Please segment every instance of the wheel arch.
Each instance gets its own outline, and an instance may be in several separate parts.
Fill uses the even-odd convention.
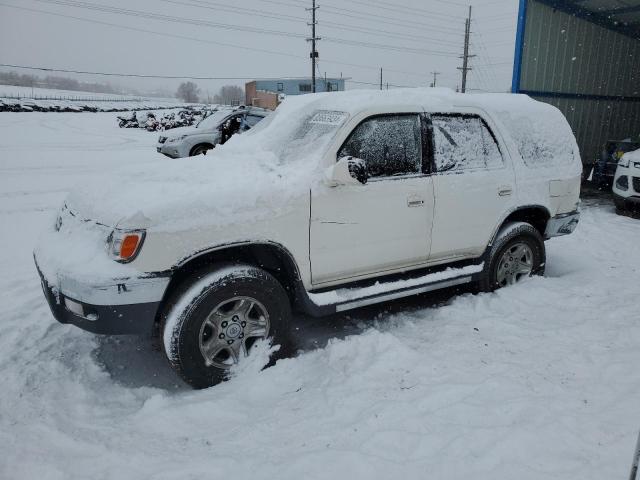
[[[193,153],[195,149],[202,146],[206,146],[210,148],[208,149],[213,149],[215,145],[210,142],[199,142],[194,145],[194,146],[190,148],[189,152],[189,156],[193,156]]]
[[[301,279],[299,268],[292,254],[283,245],[273,242],[243,242],[218,246],[198,252],[179,261],[172,269],[171,279],[165,291],[160,307],[157,311],[162,312],[164,306],[178,285],[185,281],[197,272],[223,262],[239,263],[253,265],[263,269],[273,275],[286,291],[292,305],[296,303],[304,289]]]
[[[508,212],[494,230],[491,237],[488,247],[492,246],[496,237],[504,225],[510,222],[522,221],[531,224],[540,234],[544,238],[547,223],[551,217],[549,210],[545,206],[533,204],[518,207]]]

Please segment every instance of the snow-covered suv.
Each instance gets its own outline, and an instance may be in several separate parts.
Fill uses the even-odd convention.
[[[574,137],[564,117],[556,108],[516,94],[464,95],[438,89],[409,89],[393,91],[356,91],[289,97],[265,122],[213,151],[215,163],[200,157],[178,164],[130,166],[110,180],[102,178],[94,185],[84,185],[69,196],[54,225],[45,232],[34,253],[45,294],[56,319],[93,332],[119,334],[161,330],[166,355],[183,378],[197,388],[212,385],[258,340],[268,337],[286,353],[293,310],[319,316],[473,281],[488,292],[545,269],[545,238],[572,233],[578,221],[579,190],[582,167]]]
[[[617,211],[622,212],[628,210],[640,210],[640,150],[636,150],[624,154],[619,162],[614,176],[613,189],[614,199]]]
[[[242,133],[253,127],[271,112],[267,110],[253,107],[227,108],[223,107],[205,118],[193,127],[182,127],[170,130],[169,132],[159,136],[156,148],[158,152],[172,158],[180,158],[205,154],[219,144],[223,144],[232,136],[237,133]]]

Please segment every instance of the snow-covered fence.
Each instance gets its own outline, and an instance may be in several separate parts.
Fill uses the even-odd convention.
[[[46,100],[69,101],[98,102],[136,102],[149,101],[141,97],[110,97],[88,96],[57,95],[40,95],[36,94],[32,95],[16,94],[5,95],[1,98],[16,100],[28,99],[26,100]]]

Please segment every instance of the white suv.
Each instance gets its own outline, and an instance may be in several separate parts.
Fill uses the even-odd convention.
[[[623,212],[627,210],[640,210],[640,150],[636,150],[632,152],[625,153],[618,163],[614,178],[613,187],[614,200],[617,212]]]
[[[473,281],[485,292],[543,272],[545,261],[545,238],[572,233],[578,221],[579,190],[582,167],[574,137],[564,117],[556,108],[515,94],[464,95],[434,88],[387,91],[356,91],[289,97],[264,123],[212,152],[216,159],[212,164],[201,157],[178,164],[131,166],[111,180],[104,179],[71,193],[56,221],[43,235],[34,255],[51,310],[58,320],[93,332],[113,334],[147,332],[160,327],[168,359],[185,380],[197,388],[211,385],[224,378],[230,366],[249,351],[254,341],[268,337],[286,353],[293,309],[313,315],[324,315]]]
[[[223,107],[203,119],[193,127],[181,127],[172,130],[158,137],[157,151],[171,158],[180,158],[205,154],[219,144],[223,144],[232,136],[237,133],[242,133],[253,127],[268,115],[271,111],[253,107],[227,108]]]

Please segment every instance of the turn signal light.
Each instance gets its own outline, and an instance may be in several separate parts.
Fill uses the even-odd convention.
[[[108,241],[109,255],[115,260],[124,263],[132,261],[139,251],[144,240],[145,232],[142,230],[132,231],[114,230],[111,234]]]

